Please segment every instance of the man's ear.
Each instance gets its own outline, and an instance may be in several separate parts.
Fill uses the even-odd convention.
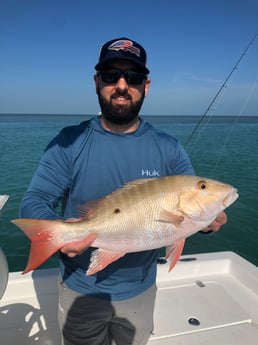
[[[96,93],[98,94],[99,84],[99,77],[96,73],[94,76],[95,85],[96,89]]]

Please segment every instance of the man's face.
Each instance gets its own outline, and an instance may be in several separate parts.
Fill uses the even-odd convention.
[[[116,124],[129,124],[136,118],[137,118],[143,102],[144,98],[147,94],[149,89],[150,81],[148,78],[143,78],[143,80],[135,85],[130,83],[130,78],[127,83],[126,76],[122,75],[116,82],[105,82],[105,78],[98,74],[94,76],[96,87],[96,91],[98,95],[99,102],[103,117],[110,122]],[[137,71],[136,65],[128,61],[120,60],[114,60],[104,67],[109,70],[113,69]]]

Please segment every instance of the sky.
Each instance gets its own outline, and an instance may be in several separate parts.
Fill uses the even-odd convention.
[[[141,111],[141,115],[201,115],[206,111],[217,92],[249,44],[254,39],[253,43],[230,78],[228,83],[212,108],[213,115],[258,115],[258,35],[258,0],[161,0],[157,1],[143,0],[118,1],[106,0],[91,1],[85,0],[0,0],[0,113],[47,114],[98,114],[99,108],[93,77],[98,57],[100,46],[108,40],[125,36],[137,41],[145,47],[148,55],[148,66],[150,70],[151,87]]]

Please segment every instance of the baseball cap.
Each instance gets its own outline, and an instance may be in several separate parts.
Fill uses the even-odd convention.
[[[100,51],[98,63],[95,67],[97,71],[103,68],[107,62],[118,59],[121,60],[127,60],[131,61],[140,67],[140,68],[144,73],[148,74],[149,70],[146,66],[147,55],[145,49],[138,43],[128,38],[122,37],[123,38],[114,39],[109,41],[102,45]]]

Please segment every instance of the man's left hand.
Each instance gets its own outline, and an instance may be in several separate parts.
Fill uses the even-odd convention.
[[[221,227],[223,225],[227,223],[227,216],[225,212],[223,210],[210,225],[200,231],[200,232],[207,233],[211,232],[212,231],[218,231]]]

